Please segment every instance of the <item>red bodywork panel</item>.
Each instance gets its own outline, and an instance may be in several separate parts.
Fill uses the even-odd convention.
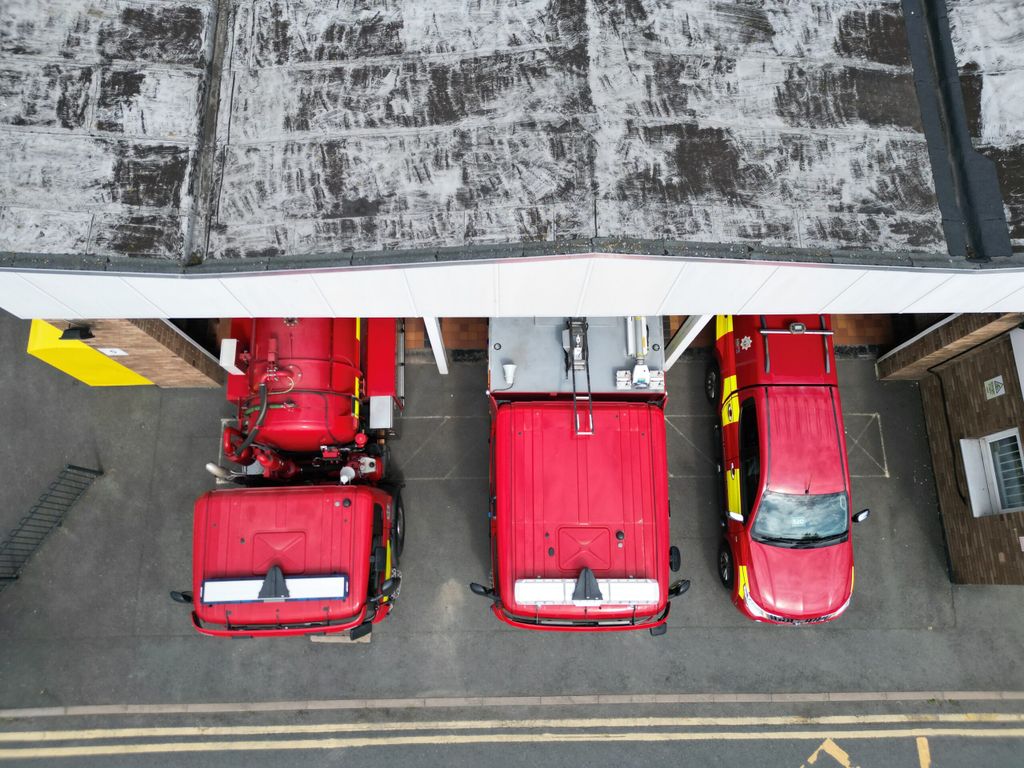
[[[726,537],[733,556],[734,580],[732,599],[740,610],[754,620],[781,623],[818,622],[834,618],[848,603],[853,588],[853,549],[850,534],[841,542],[815,548],[792,548],[757,542],[750,536],[764,494],[768,491],[793,495],[846,494],[846,512],[850,514],[848,465],[832,337],[828,335],[792,334],[762,334],[760,329],[787,330],[793,322],[803,323],[808,330],[831,330],[830,317],[793,315],[789,316],[721,316],[717,319],[715,357],[721,373],[721,396],[718,404],[727,512]],[[760,480],[748,508],[741,490],[741,411],[748,402],[756,411]],[[771,617],[754,615],[746,604],[743,589],[749,590],[749,597]],[[734,519],[738,513],[746,513],[746,520]]]
[[[239,408],[239,423],[243,432],[248,432],[260,403],[259,389],[261,384],[267,384],[271,407],[259,432],[260,441],[283,451],[316,452],[323,445],[347,445],[353,441],[359,428],[358,412],[354,402],[361,373],[361,344],[356,332],[359,320],[352,318],[301,318],[297,319],[236,319],[232,321],[232,336],[247,353],[243,375],[229,375],[227,395]]]
[[[832,386],[777,386],[741,391],[741,396],[749,390],[768,417],[770,430],[770,444],[765,446],[768,462],[765,488],[783,493],[798,494],[815,494],[839,492],[847,489],[846,462],[837,388]]]
[[[751,597],[757,604],[773,613],[798,620],[824,616],[837,610],[850,598],[853,562],[852,547],[840,544],[813,549],[787,549],[766,545],[749,539],[746,554]]]
[[[389,318],[371,318],[366,321],[368,340],[366,360],[366,382],[365,393],[366,397],[377,396],[396,397],[396,369],[397,343],[396,320]]]
[[[834,358],[832,336],[780,334],[762,334],[761,329],[784,331],[794,322],[801,322],[810,330],[831,330],[830,317],[811,315],[769,315],[765,316],[732,316],[734,342],[731,349],[735,356],[735,374],[748,385],[807,385],[814,384],[838,386]]]
[[[193,552],[193,588],[197,629],[206,634],[227,636],[280,635],[335,632],[349,629],[365,621],[369,584],[371,547],[390,537],[391,496],[372,487],[335,485],[211,491],[198,499],[195,505]],[[261,578],[276,564],[287,577],[341,574],[348,576],[348,596],[344,599],[262,601],[209,605],[202,602],[202,588],[206,579]],[[374,543],[374,506],[384,522],[378,525],[379,539]],[[378,607],[374,622],[384,619],[389,607],[386,603]]]
[[[513,625],[537,629],[646,629],[664,622],[667,612],[669,521],[665,426],[663,410],[653,403],[598,402],[594,403],[594,435],[578,437],[573,430],[572,402],[563,401],[498,403],[492,426],[492,476],[495,500],[492,536],[496,586],[501,602],[494,607],[499,618]],[[583,567],[589,567],[598,579],[652,579],[659,583],[659,598],[650,604],[586,607],[571,605],[520,605],[515,601],[514,586],[518,579],[576,579]]]

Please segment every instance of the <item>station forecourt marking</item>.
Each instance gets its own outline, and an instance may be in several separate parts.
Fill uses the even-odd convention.
[[[389,729],[402,731],[447,730],[497,730],[559,728],[566,729],[618,728],[786,727],[791,726],[909,725],[913,724],[948,725],[1024,725],[1024,713],[926,713],[922,714],[892,714],[813,716],[645,717],[619,718],[566,718],[412,721],[389,723]],[[371,732],[380,730],[380,722],[359,723],[277,724],[273,725],[104,728],[44,731],[16,731],[0,732],[0,743],[32,741],[59,741],[196,736],[245,736]]]
[[[817,764],[819,757],[823,753],[833,759],[835,763],[844,768],[858,768],[852,765],[849,754],[835,743],[832,738],[827,738],[821,744],[806,760],[801,766],[801,768],[806,768]]]
[[[194,741],[93,744],[62,747],[36,746],[0,749],[0,761],[14,760],[175,753],[262,751],[328,750],[374,747],[425,746],[450,746],[470,744],[519,744],[600,742],[633,743],[670,742],[789,741],[839,739],[850,740],[873,740],[938,737],[1024,739],[1024,728],[986,729],[962,728],[930,728],[890,729],[880,728],[871,730],[829,731],[684,731],[680,732],[616,731],[521,733],[498,732],[418,735],[394,734],[376,737],[352,737],[309,739],[280,739],[237,741]],[[393,724],[388,726],[389,731],[397,730]]]
[[[387,735],[380,735],[381,723],[364,723],[225,726],[197,726],[5,732],[0,734],[0,761],[172,753],[320,750],[427,745],[574,743],[605,741],[617,742],[818,741],[822,743],[805,762],[805,766],[815,765],[823,754],[846,768],[854,768],[847,753],[836,741],[915,739],[921,768],[930,768],[929,737],[1024,739],[1024,713],[867,714],[861,715],[732,717],[676,717],[464,720],[386,723]],[[144,739],[192,737],[192,741],[139,741]],[[99,744],[55,745],[55,742],[107,741]],[[223,737],[258,737],[227,741]],[[272,738],[314,735],[318,738]]]
[[[880,412],[866,413],[852,412],[844,414],[844,426],[847,426],[847,452],[850,465],[851,477],[864,478],[889,478],[890,474],[887,461]],[[869,467],[867,471],[859,472],[854,472],[855,457],[866,459],[870,464],[877,468],[877,472]],[[868,440],[872,441],[877,433],[878,457],[863,444]],[[863,426],[854,434],[851,422],[858,422],[864,420]],[[874,426],[875,430],[870,429]]]

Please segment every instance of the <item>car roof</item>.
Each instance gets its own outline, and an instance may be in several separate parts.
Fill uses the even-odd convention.
[[[767,417],[768,429],[767,443],[768,461],[766,490],[797,494],[832,493],[847,489],[844,443],[841,437],[841,413],[835,391],[832,387],[813,386],[809,387],[786,386],[782,387],[768,387],[763,390],[767,411],[761,422]]]
[[[587,566],[600,578],[657,579],[668,548],[668,496],[664,414],[658,406],[646,403],[594,402],[594,435],[577,437],[573,429],[572,402],[506,403],[497,408],[495,432],[495,471],[499,555],[503,601],[510,602],[515,579],[574,578]]]

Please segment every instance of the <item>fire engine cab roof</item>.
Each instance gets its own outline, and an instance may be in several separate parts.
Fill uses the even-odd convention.
[[[661,606],[664,602],[668,547],[668,498],[664,414],[658,406],[646,403],[594,403],[594,434],[586,437],[574,434],[572,401],[506,403],[498,407],[495,428],[495,474],[499,580],[502,603],[514,613],[535,614],[535,606],[519,607],[514,602],[514,583],[520,579],[576,579],[583,568],[590,568],[598,579],[647,579],[661,582]]]
[[[373,525],[373,493],[369,488],[333,486],[219,490],[207,493],[195,503],[193,574],[197,614],[204,623],[252,626],[293,625],[347,619],[361,611],[366,599]],[[312,599],[203,603],[203,584],[212,580],[262,580],[274,566],[279,567],[284,577],[346,576],[347,594],[343,599]]]

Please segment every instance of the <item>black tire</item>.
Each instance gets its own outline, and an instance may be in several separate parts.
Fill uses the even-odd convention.
[[[405,529],[405,520],[404,507],[400,492],[394,496],[394,513],[392,527],[392,554],[395,560],[400,558],[404,549]]]
[[[733,558],[729,544],[723,540],[720,544],[718,552],[717,565],[717,569],[720,580],[724,587],[731,590],[734,585],[735,573]]]
[[[373,446],[373,449],[366,451],[369,455],[377,457],[384,464],[384,483],[392,478],[394,474],[391,469],[391,446],[385,443],[383,446],[379,445]]]
[[[716,407],[719,403],[721,388],[721,378],[719,366],[716,360],[712,359],[706,368],[704,380],[704,394],[710,404]]]

